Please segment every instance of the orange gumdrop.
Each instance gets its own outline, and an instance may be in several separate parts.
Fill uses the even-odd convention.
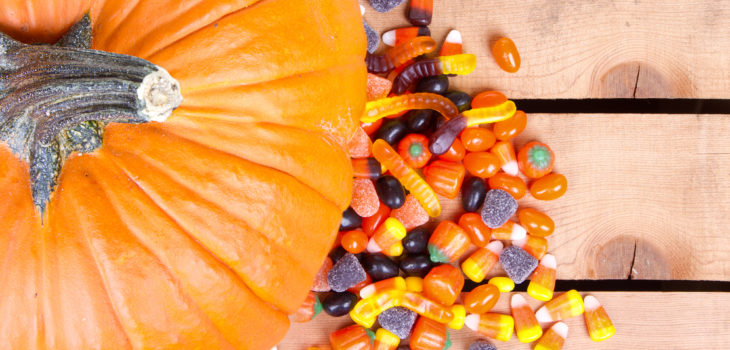
[[[514,176],[504,173],[499,173],[487,179],[491,189],[501,189],[509,193],[516,199],[521,199],[525,195],[527,191],[527,187],[524,181],[520,177]]]
[[[370,156],[372,148],[372,142],[366,131],[362,128],[358,128],[355,133],[350,140],[348,144],[348,148],[349,154],[351,158],[366,158]]]
[[[353,193],[351,203],[351,207],[356,213],[362,217],[366,217],[374,215],[378,210],[380,202],[374,185],[372,180],[361,178],[355,178],[353,182]]]
[[[505,141],[510,140],[518,135],[525,129],[527,122],[526,113],[518,109],[513,116],[514,117],[498,122],[494,123],[493,128],[493,132],[495,136],[498,140]]]
[[[514,73],[518,71],[520,67],[521,61],[519,53],[514,43],[511,39],[504,37],[496,41],[492,48],[492,53],[494,58],[501,69],[509,73]]]
[[[429,216],[425,209],[421,205],[414,195],[408,194],[402,207],[391,211],[391,216],[399,220],[408,231],[424,224],[429,221]]]
[[[533,197],[540,200],[553,200],[562,196],[567,191],[567,180],[564,175],[552,173],[533,182],[530,187],[530,191]]]
[[[311,290],[315,292],[326,292],[330,291],[330,287],[327,280],[327,276],[329,272],[333,265],[332,261],[329,257],[325,257],[325,261],[323,263],[315,277],[313,285]]]
[[[387,79],[371,73],[367,73],[367,101],[371,101],[387,97],[392,87],[392,82]]]

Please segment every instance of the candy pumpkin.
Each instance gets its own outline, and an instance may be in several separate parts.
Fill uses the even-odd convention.
[[[276,344],[288,328],[288,315],[297,312],[335,236],[341,214],[350,201],[352,174],[344,147],[356,128],[356,118],[364,108],[366,73],[364,64],[365,40],[357,2],[340,0],[2,0],[0,12],[0,52],[0,286],[0,338],[4,348],[20,349],[155,348],[213,349],[267,349]],[[40,42],[57,45],[25,45]]]

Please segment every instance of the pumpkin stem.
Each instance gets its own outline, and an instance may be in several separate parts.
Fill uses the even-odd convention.
[[[20,159],[29,162],[32,197],[35,205],[42,214],[55,187],[64,161],[74,152],[92,152],[101,146],[104,129],[107,123],[143,123],[152,121],[161,122],[166,120],[182,101],[179,85],[164,69],[140,58],[89,49],[91,40],[91,22],[87,14],[77,23],[54,45],[26,45],[0,32],[0,137]]]

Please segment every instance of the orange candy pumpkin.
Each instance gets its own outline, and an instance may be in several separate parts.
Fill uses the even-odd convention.
[[[287,333],[290,315],[302,304],[337,232],[341,214],[351,199],[352,174],[345,146],[358,125],[356,121],[365,104],[365,39],[357,1],[221,0],[4,0],[0,6],[0,30],[23,42],[55,42],[88,11],[93,31],[92,49],[132,55],[164,67],[179,83],[183,102],[164,123],[108,124],[101,147],[90,153],[72,153],[63,165],[58,181],[43,213],[35,207],[31,194],[28,162],[17,157],[6,144],[0,141],[0,219],[5,233],[0,238],[2,273],[0,332],[4,347],[16,349],[158,348],[245,349],[270,349]]]

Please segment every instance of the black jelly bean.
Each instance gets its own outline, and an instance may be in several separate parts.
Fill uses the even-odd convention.
[[[396,350],[410,350],[410,348],[409,344],[402,344],[398,346]]]
[[[427,252],[427,248],[428,242],[430,238],[431,233],[426,229],[421,227],[409,231],[406,236],[402,241],[403,246],[405,251],[410,254],[419,254]]]
[[[324,298],[321,303],[322,305],[322,310],[329,315],[336,317],[347,315],[354,307],[358,300],[357,295],[347,291],[336,293],[331,293]]]
[[[340,226],[339,231],[343,231],[352,230],[357,228],[361,226],[362,222],[362,218],[350,207],[345,211],[343,212]]]
[[[409,113],[407,119],[407,127],[412,131],[418,133],[423,133],[429,130],[432,124],[434,111],[426,109],[422,110],[414,110]]]
[[[399,272],[398,265],[383,254],[368,254],[362,260],[362,266],[373,281],[378,281],[398,276]]]
[[[449,80],[447,76],[443,75],[436,75],[438,76],[433,76],[422,79],[417,83],[415,91],[418,92],[423,92],[439,94],[445,94],[449,87]]]
[[[461,188],[462,196],[462,203],[463,209],[467,212],[477,212],[483,203],[486,195],[486,186],[483,179],[476,177],[471,177],[464,181]]]
[[[405,201],[405,192],[403,187],[399,181],[395,177],[388,175],[380,177],[375,184],[377,194],[380,201],[392,209],[396,209],[402,207]]]
[[[404,123],[397,119],[394,119],[384,123],[378,130],[377,134],[376,139],[382,139],[388,143],[393,146],[397,145],[400,140],[408,133],[408,129]]]
[[[472,97],[468,94],[464,92],[460,91],[451,91],[444,94],[444,96],[453,102],[457,107],[460,113],[470,108],[471,106]]]
[[[346,254],[349,253],[341,246],[335,247],[337,248],[332,249],[328,255],[328,256],[332,261],[333,265],[335,263]]]
[[[427,254],[417,254],[415,255],[410,255],[404,258],[400,262],[400,268],[404,271],[406,275],[411,276],[425,277],[428,273],[432,266],[432,262]]]

